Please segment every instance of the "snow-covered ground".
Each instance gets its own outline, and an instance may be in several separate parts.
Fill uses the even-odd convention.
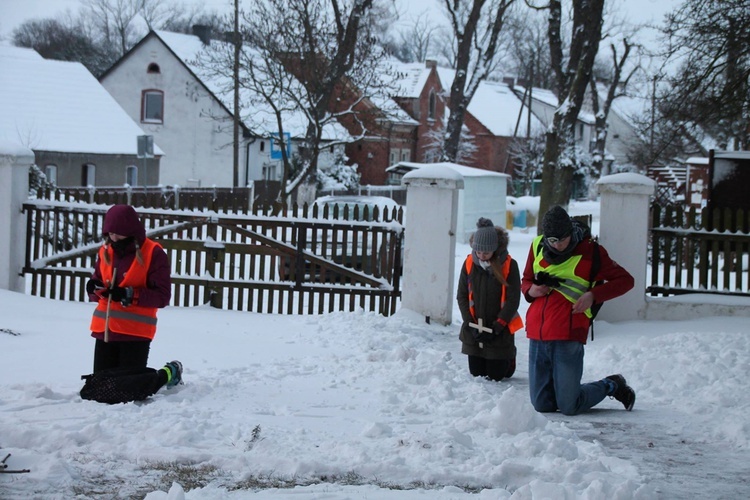
[[[450,327],[425,323],[422,317],[406,309],[389,318],[363,312],[304,316],[280,316],[216,310],[208,307],[168,308],[160,312],[159,327],[150,358],[154,368],[174,358],[183,361],[185,385],[160,392],[147,402],[111,406],[80,400],[80,375],[90,373],[94,344],[87,329],[93,304],[59,302],[0,290],[0,460],[8,454],[7,469],[30,469],[29,473],[0,475],[0,499],[44,498],[252,499],[613,499],[750,498],[750,394],[747,390],[750,350],[747,318],[704,318],[693,321],[597,323],[595,340],[587,345],[585,381],[622,372],[638,393],[632,413],[609,398],[588,414],[571,417],[535,413],[528,400],[527,341],[522,331],[518,336],[519,366],[513,379],[497,383],[470,377],[458,338],[458,310]],[[510,251],[523,267],[534,230],[513,229]],[[457,271],[470,248],[460,244],[456,254]],[[578,203],[570,213],[591,213],[596,207]]]

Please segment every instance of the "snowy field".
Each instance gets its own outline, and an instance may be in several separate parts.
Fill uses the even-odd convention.
[[[303,316],[280,316],[216,310],[208,307],[168,308],[160,312],[159,327],[149,360],[155,368],[174,358],[183,361],[185,385],[162,391],[146,402],[111,406],[80,400],[81,375],[91,372],[94,342],[86,331],[94,304],[59,302],[0,290],[0,452],[9,470],[28,469],[29,473],[0,475],[0,499],[138,498],[179,500],[184,499],[410,499],[729,499],[750,498],[750,394],[747,390],[750,356],[748,318],[704,318],[693,321],[597,323],[595,341],[587,345],[585,381],[621,372],[638,393],[632,413],[610,398],[589,413],[573,417],[536,414],[528,400],[527,341],[522,331],[518,336],[519,368],[511,380],[498,383],[471,378],[457,338],[460,314],[455,309],[453,326],[428,325],[417,314],[403,309],[390,318],[364,312]],[[516,228],[511,233],[511,253],[523,267],[534,232]],[[460,244],[456,253],[456,272],[470,249]],[[592,206],[578,204],[570,213],[591,213]]]

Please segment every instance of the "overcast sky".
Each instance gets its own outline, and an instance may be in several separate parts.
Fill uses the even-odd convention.
[[[14,28],[25,21],[36,18],[55,17],[64,13],[68,9],[75,13],[80,6],[80,0],[0,0],[0,37],[7,39]],[[659,22],[665,13],[675,6],[681,4],[680,0],[607,0],[607,5],[611,5],[634,23]],[[415,16],[421,13],[439,14],[438,6],[443,0],[394,0],[407,16]],[[214,9],[218,11],[228,10],[233,4],[233,0],[183,0],[187,3],[200,3],[210,9]],[[241,4],[248,0],[240,0]]]

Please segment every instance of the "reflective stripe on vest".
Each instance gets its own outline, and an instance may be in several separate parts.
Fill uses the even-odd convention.
[[[471,273],[473,266],[473,259],[470,253],[465,262],[465,267],[467,274],[468,295],[470,312],[474,320],[477,320],[475,311],[473,287],[471,279]],[[513,334],[520,329],[523,328],[523,321],[517,311],[511,320],[508,324],[508,328],[511,334]],[[507,279],[510,271],[511,257],[508,255],[503,265],[502,273],[507,282]],[[503,307],[506,300],[506,286],[502,284],[501,301],[500,306]]]
[[[108,325],[110,331],[123,334],[153,339],[156,331],[157,317],[157,308],[134,305],[123,307],[120,302],[112,301],[109,305],[109,322],[107,326],[106,321],[108,299],[100,299],[92,317],[90,328],[92,332],[103,332]],[[117,286],[140,288],[146,287],[148,269],[150,265],[154,250],[162,248],[159,244],[147,238],[141,248],[143,264],[134,259],[129,269],[124,273],[125,277]],[[104,256],[104,252],[109,252],[109,262],[113,262],[114,253],[112,249],[104,245],[99,252],[100,271],[103,280],[108,286],[112,279],[114,270],[112,265],[107,265]],[[122,275],[118,269],[117,275]]]
[[[574,255],[559,264],[550,264],[546,267],[542,267],[543,253],[540,249],[542,242],[543,236],[537,236],[532,242],[534,256],[533,269],[534,275],[538,272],[543,271],[560,280],[560,286],[551,289],[561,294],[572,303],[576,303],[578,299],[590,289],[590,281],[575,274],[575,270],[578,264],[582,260],[582,255]],[[593,316],[590,308],[583,313],[589,318]]]

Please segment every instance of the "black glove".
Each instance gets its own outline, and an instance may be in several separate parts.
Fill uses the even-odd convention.
[[[133,298],[133,287],[115,287],[109,292],[112,300],[119,302],[125,307],[129,306],[132,302]]]
[[[97,279],[92,279],[87,280],[86,286],[86,290],[89,295],[96,294],[97,292],[101,293],[102,290],[106,288],[103,282]]]
[[[532,281],[534,284],[547,286],[552,288],[556,288],[560,286],[561,282],[559,278],[555,277],[544,271],[536,272]]]
[[[499,336],[505,334],[510,334],[510,332],[507,325],[503,325],[502,323],[496,321],[493,325],[493,333],[495,336]]]

